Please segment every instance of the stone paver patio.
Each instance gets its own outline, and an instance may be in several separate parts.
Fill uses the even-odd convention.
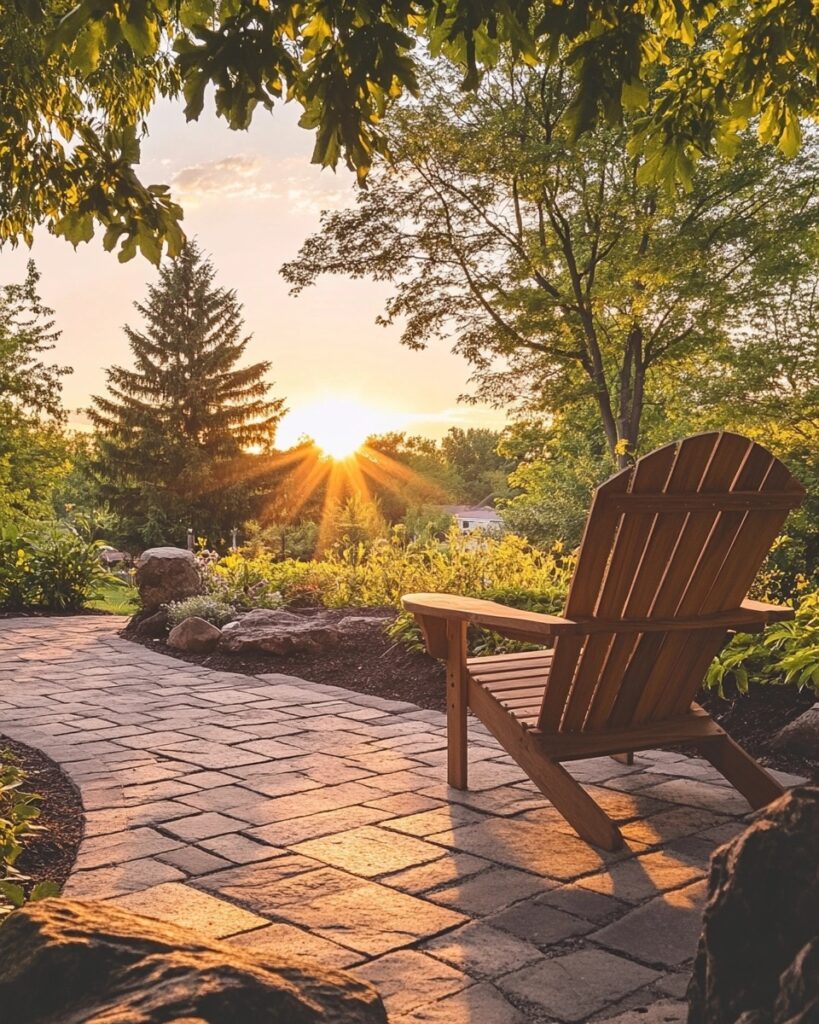
[[[208,670],[160,655],[115,636],[125,620],[109,617],[0,620],[0,731],[45,751],[65,768],[80,790],[86,814],[85,836],[65,895],[106,900],[257,951],[304,955],[372,980],[385,1000],[392,1024],[515,1024],[604,1020],[622,1024],[684,1021],[683,996],[698,935],[709,854],[739,830],[748,805],[704,762],[661,751],[639,755],[632,767],[602,757],[570,767],[621,826],[630,848],[616,855],[600,853],[579,840],[480,724],[471,726],[469,793],[445,786],[445,716],[419,707],[275,674],[251,677]]]

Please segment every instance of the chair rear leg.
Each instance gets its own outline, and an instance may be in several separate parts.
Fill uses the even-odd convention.
[[[623,845],[623,839],[619,830],[602,809],[562,765],[550,759],[525,741],[507,750],[546,797],[572,826],[581,838],[594,845],[610,851],[619,850]]]
[[[748,801],[755,810],[761,808],[784,794],[785,790],[761,765],[727,735],[722,735],[712,740],[698,744],[699,751]]]
[[[448,656],[447,661],[447,777],[449,786],[463,790],[468,789],[467,750],[467,710],[468,706],[466,657],[467,649],[467,623],[447,619]]]

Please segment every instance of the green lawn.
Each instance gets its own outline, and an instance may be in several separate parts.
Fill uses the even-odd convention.
[[[135,613],[138,606],[136,589],[128,584],[120,583],[112,583],[102,587],[99,592],[99,596],[88,604],[89,608],[103,611],[113,614],[129,615]]]

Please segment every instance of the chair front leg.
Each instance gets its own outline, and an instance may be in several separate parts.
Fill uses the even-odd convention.
[[[467,789],[467,726],[468,686],[466,661],[467,655],[467,624],[459,620],[446,620],[448,650],[447,661],[447,693],[448,785],[463,790]]]

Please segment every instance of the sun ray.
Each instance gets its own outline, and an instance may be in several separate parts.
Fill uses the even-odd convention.
[[[292,521],[322,484],[329,471],[329,467],[326,461],[318,458],[314,452],[313,457],[296,467],[290,479],[294,492],[288,510],[288,518]]]
[[[316,551],[321,552],[325,550],[329,538],[335,511],[343,492],[347,474],[345,467],[346,463],[330,459],[330,466],[327,481],[327,485],[321,515],[316,546]]]
[[[364,446],[359,454],[358,463],[364,474],[368,475],[378,484],[400,497],[404,497],[406,492],[399,486],[398,481],[426,490],[430,499],[443,502],[446,496],[440,485],[388,456],[368,446]]]
[[[316,457],[315,449],[311,446],[302,446],[283,452],[275,452],[264,456],[256,455],[251,462],[246,455],[226,461],[217,467],[217,471],[209,481],[201,480],[195,483],[185,479],[178,487],[179,492],[201,496],[216,490],[244,482],[248,482],[291,465],[295,465],[305,460],[311,454]]]

